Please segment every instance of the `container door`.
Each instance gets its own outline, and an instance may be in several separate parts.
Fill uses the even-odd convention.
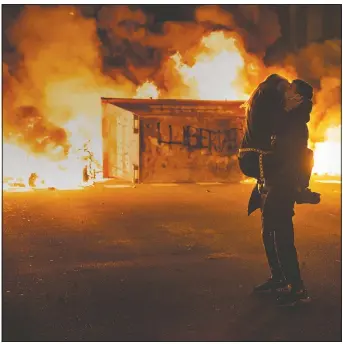
[[[120,178],[134,182],[137,182],[137,171],[139,168],[139,131],[135,124],[138,123],[136,116],[130,112],[110,104],[105,104],[103,108],[103,131],[104,149],[103,153],[104,163],[104,178]]]

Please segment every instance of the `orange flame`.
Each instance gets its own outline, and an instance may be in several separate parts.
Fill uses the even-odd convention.
[[[137,88],[136,92],[136,96],[132,97],[135,98],[148,98],[155,99],[159,98],[159,91],[156,85],[152,82],[147,81],[142,85]]]
[[[93,80],[90,88],[83,85],[82,78],[69,77],[59,83],[52,81],[45,90],[47,103],[54,121],[64,127],[69,134],[71,149],[67,158],[59,162],[52,162],[48,156],[36,156],[10,142],[4,143],[4,177],[12,177],[12,181],[21,181],[27,186],[30,173],[38,173],[37,187],[43,187],[52,186],[58,188],[76,188],[83,184],[83,172],[87,163],[87,155],[82,148],[85,142],[89,141],[88,150],[93,153],[96,161],[101,159],[102,146],[101,131],[101,115],[100,96],[119,96],[139,98],[158,98],[162,95],[168,99],[168,92],[163,92],[151,81],[147,81],[136,89],[126,89],[118,87],[115,91],[110,88],[99,88]],[[242,47],[238,36],[232,34],[228,35],[221,32],[214,32],[205,36],[200,43],[198,51],[192,55],[192,64],[186,64],[179,52],[175,54],[165,63],[169,66],[165,74],[165,82],[169,85],[184,90],[183,98],[218,100],[244,100],[248,98],[249,94],[268,74],[276,72],[292,79],[297,76],[292,72],[276,68],[266,68],[260,60],[249,55]],[[327,129],[326,141],[314,144],[315,158],[314,174],[340,174],[340,127]],[[68,116],[62,120],[59,116],[60,110],[64,107],[70,109]],[[9,187],[10,181],[4,186]],[[101,176],[97,175],[95,180]]]
[[[31,153],[29,153],[17,146],[12,144],[4,143],[3,147],[4,157],[4,176],[9,176],[3,185],[5,190],[9,190],[19,184],[28,187],[30,175],[33,173],[37,174],[37,180],[35,183],[35,188],[46,188],[51,187],[59,189],[74,189],[88,184],[83,181],[83,176],[82,172],[85,166],[84,156],[79,151],[72,151],[65,160],[58,162],[53,162],[46,156],[36,156]]]
[[[329,175],[333,176],[337,175],[341,175],[341,126],[338,126],[327,129],[324,142],[319,142],[315,143],[314,148],[314,164],[313,173],[320,175]]]
[[[238,100],[247,99],[248,95],[240,88],[237,82],[245,64],[245,62],[237,46],[235,38],[226,38],[222,32],[215,32],[203,38],[202,43],[204,50],[199,53],[195,58],[195,63],[191,67],[183,63],[180,54],[176,54],[171,57],[174,61],[178,72],[182,75],[184,83],[192,89],[192,97],[205,100]]]

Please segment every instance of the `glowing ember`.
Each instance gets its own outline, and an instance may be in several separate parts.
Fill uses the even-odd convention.
[[[341,175],[341,126],[330,128],[326,130],[326,140],[323,142],[319,142],[315,143],[314,148],[314,164],[313,173],[320,175]]]

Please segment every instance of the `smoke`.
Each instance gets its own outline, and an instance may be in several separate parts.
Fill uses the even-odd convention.
[[[245,42],[246,50],[262,58],[265,54],[266,49],[274,43],[281,37],[281,29],[277,14],[267,6],[251,5],[239,5],[236,14],[237,27],[241,27],[240,34],[243,38]]]
[[[115,82],[102,74],[102,60],[99,49],[100,44],[96,31],[96,23],[94,19],[87,19],[80,15],[76,8],[67,6],[56,7],[46,6],[26,6],[18,19],[7,32],[10,43],[14,46],[20,61],[15,65],[4,65],[3,83],[4,87],[4,137],[11,142],[16,142],[33,153],[48,155],[52,160],[61,159],[67,155],[72,142],[77,145],[82,146],[83,142],[75,142],[77,134],[86,137],[100,129],[101,121],[99,115],[101,111],[100,97],[110,95],[133,94],[133,88],[130,82],[124,77],[118,78]],[[82,115],[84,123],[73,132],[68,130],[68,123],[78,115]],[[86,120],[98,116],[96,123]]]
[[[210,27],[219,27],[228,29],[232,29],[236,26],[233,15],[229,12],[223,9],[216,5],[205,5],[196,9],[195,13],[195,17],[197,22]]]
[[[231,13],[216,5],[199,6],[195,9],[193,21],[174,22],[168,21],[164,23],[160,32],[153,31],[153,18],[149,17],[140,9],[132,9],[128,6],[123,5],[117,6],[108,5],[102,7],[97,16],[97,25],[101,31],[102,43],[102,53],[104,57],[106,73],[110,73],[112,68],[120,68],[122,73],[135,84],[140,84],[148,80],[154,80],[159,88],[167,88],[173,95],[176,87],[184,89],[184,85],[177,83],[180,79],[176,76],[171,80],[162,80],[161,76],[163,73],[172,74],[170,68],[174,64],[169,61],[170,56],[178,53],[185,64],[192,66],[195,62],[195,57],[200,50],[204,49],[202,38],[211,32],[220,30],[237,36],[241,40],[243,49],[262,58],[268,46],[274,43],[281,36],[277,15],[271,10],[263,6],[247,5],[239,6]]]
[[[245,50],[262,58],[265,53],[267,48],[274,43],[281,37],[281,28],[279,23],[277,14],[273,10],[266,6],[250,5],[240,5],[232,9],[231,13],[216,5],[208,5],[204,6],[198,7],[195,13],[196,21],[204,25],[211,30],[217,29],[230,31],[234,31],[239,35],[243,42]]]
[[[322,43],[313,43],[299,51],[297,54],[290,55],[283,61],[283,65],[290,65],[294,67],[300,77],[312,84],[315,89],[314,102],[314,106],[310,123],[312,140],[315,141],[324,139],[325,131],[328,127],[341,125],[341,55],[341,40],[329,40]]]
[[[113,67],[115,69],[119,67],[126,76],[135,83],[138,84],[143,80],[148,79],[158,64],[158,60],[156,60],[156,55],[152,54],[148,46],[141,43],[145,38],[147,34],[147,18],[141,10],[131,11],[128,6],[103,6],[97,16],[97,23],[98,27],[101,31],[103,39],[103,43],[101,47],[104,58],[106,72],[109,73]]]
[[[25,7],[20,16],[6,33],[11,44],[16,50],[15,59],[12,54],[3,67],[3,100],[4,136],[6,140],[17,143],[36,154],[48,154],[52,160],[61,159],[69,153],[72,146],[80,146],[91,137],[101,138],[101,110],[100,97],[135,97],[137,87],[149,80],[158,86],[161,98],[183,98],[192,97],[192,82],[187,83],[176,66],[182,64],[187,68],[193,66],[199,53],[211,50],[202,38],[214,31],[221,31],[225,37],[232,37],[243,56],[245,64],[241,74],[241,86],[248,93],[270,73],[277,72],[293,78],[298,75],[316,87],[315,106],[311,127],[316,136],[322,136],[328,122],[335,124],[340,123],[341,85],[341,41],[328,41],[323,44],[314,44],[287,58],[279,67],[267,68],[263,62],[266,50],[280,38],[281,32],[277,14],[268,6],[246,5],[232,6],[229,12],[218,5],[198,6],[189,21],[177,22],[167,21],[157,30],[152,16],[145,13],[142,9],[123,5],[113,5],[83,8],[68,6],[29,6]],[[93,149],[97,151],[96,156],[101,156],[101,142],[95,142]],[[220,74],[227,73],[225,68]]]
[[[200,41],[205,31],[203,27],[193,22],[165,22],[162,28],[161,32],[156,33],[152,29],[149,19],[141,9],[132,10],[127,6],[103,6],[97,15],[98,26],[103,32],[104,37],[103,40],[102,50],[105,57],[107,71],[111,70],[111,67],[117,68],[120,67],[123,74],[127,76],[131,81],[138,85],[145,82],[148,79],[155,79],[155,75],[160,73],[164,66],[170,56],[177,52],[185,56],[185,58],[192,56],[192,50]]]
[[[36,107],[22,106],[16,109],[15,116],[13,116],[11,124],[14,128],[21,127],[22,129],[17,137],[17,141],[22,145],[27,145],[33,153],[42,154],[50,153],[52,159],[61,159],[68,154],[69,148],[66,131],[62,128],[55,125],[42,115]]]

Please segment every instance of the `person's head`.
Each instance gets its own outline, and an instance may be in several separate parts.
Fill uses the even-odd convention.
[[[290,84],[287,79],[277,74],[272,74],[268,76],[263,83],[264,84],[266,88],[273,88],[277,90],[278,92],[282,93],[289,89],[290,85]]]
[[[287,111],[288,115],[297,120],[306,123],[310,120],[310,114],[312,110],[312,106],[313,90],[312,86],[300,79],[296,79],[292,81],[290,89],[286,93],[286,97],[285,102],[286,106],[288,103],[288,109]]]
[[[257,87],[251,95],[245,106],[248,112],[249,111],[258,98],[269,95],[272,99],[270,100],[276,103],[280,101],[280,105],[282,104],[284,97],[286,91],[290,88],[290,84],[287,79],[277,74],[271,74],[261,83]]]
[[[313,96],[313,88],[311,85],[304,81],[300,79],[296,79],[292,81],[291,86],[292,90],[297,93],[301,95],[303,97],[309,100],[312,100]]]

